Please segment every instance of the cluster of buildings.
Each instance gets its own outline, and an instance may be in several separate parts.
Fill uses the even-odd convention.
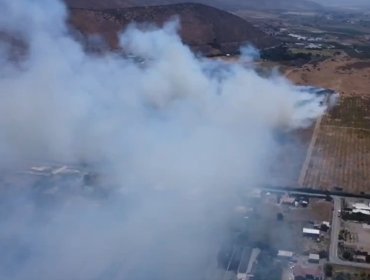
[[[308,256],[308,264],[305,265],[301,263],[296,263],[298,261],[294,257],[294,253],[290,251],[279,250],[277,255],[278,259],[287,261],[295,263],[291,268],[291,273],[295,280],[322,280],[323,276],[322,269],[319,265],[320,261],[320,255],[315,253],[310,253]]]
[[[364,225],[366,224],[370,224],[370,203],[362,202],[353,202],[342,206],[342,210],[340,212],[342,219],[346,220],[350,220],[363,223]]]
[[[363,203],[357,202],[352,204],[352,208],[349,210],[353,213],[360,213],[366,215],[370,215],[370,203]]]
[[[293,279],[298,280],[323,280],[323,274],[322,263],[320,263],[321,257],[317,252],[311,252],[306,256],[296,255],[293,251],[279,250],[277,254],[277,258],[283,261],[287,261],[292,264],[290,268],[290,272]],[[313,224],[313,227],[302,227],[302,234],[304,237],[313,239],[319,242],[324,233],[327,232],[330,227],[330,223],[326,221],[320,222],[322,223]]]
[[[62,176],[70,176],[77,175],[77,176],[81,175],[81,171],[75,168],[67,166],[68,165],[64,165],[60,166],[33,166],[26,170],[24,173],[31,175],[40,176],[44,176],[46,177],[59,175]]]
[[[291,261],[295,261],[294,258],[294,253],[290,251],[280,250],[279,249],[277,256],[279,259],[283,259]],[[320,261],[320,255],[315,253],[310,253],[308,256],[308,262],[310,263],[314,263],[318,264]]]
[[[309,203],[309,198],[306,196],[290,196],[286,194],[285,195],[281,197],[280,202],[283,205],[293,206],[297,207],[300,206],[307,207]]]
[[[245,247],[241,247],[233,251],[232,255],[222,279],[243,280],[251,280],[254,276],[256,270],[257,264],[257,259],[261,251],[261,250],[257,248]]]
[[[248,280],[252,278],[253,278],[256,266],[257,258],[260,252],[260,250],[256,248],[252,249],[249,248],[245,250],[240,262],[237,273],[237,280]]]
[[[319,42],[323,40],[321,37],[308,37],[297,34],[291,33],[290,33],[287,35],[298,40],[306,41],[311,42]]]

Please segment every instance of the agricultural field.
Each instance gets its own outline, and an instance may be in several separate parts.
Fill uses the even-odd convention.
[[[332,126],[347,127],[363,129],[370,129],[370,96],[349,96],[341,99],[337,107],[333,108],[327,115],[323,120],[322,125]]]
[[[344,192],[363,193],[369,192],[370,186],[370,97],[358,96],[350,96],[348,97],[343,97],[338,106],[334,108],[323,118],[311,156],[306,174],[303,181],[303,187],[326,190],[331,190],[341,188]]]
[[[335,280],[370,280],[370,271],[368,270],[362,269],[360,270],[355,268],[340,266],[334,266],[332,270],[332,279]]]

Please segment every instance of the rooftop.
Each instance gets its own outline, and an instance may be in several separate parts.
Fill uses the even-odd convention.
[[[370,210],[370,207],[368,203],[353,203],[352,205],[355,209],[366,210]]]
[[[246,273],[248,267],[249,261],[251,255],[252,249],[248,247],[244,248],[241,259],[239,265],[238,269],[238,273]]]
[[[309,259],[312,260],[320,260],[320,258],[319,254],[315,254],[311,253],[310,255],[309,253]]]
[[[289,251],[281,250],[278,251],[278,256],[283,257],[291,257],[293,256],[293,252]]]
[[[316,229],[308,228],[303,228],[303,233],[306,234],[313,234],[318,235],[320,234],[320,230]]]

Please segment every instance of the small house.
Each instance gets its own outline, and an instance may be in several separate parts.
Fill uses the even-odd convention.
[[[279,257],[277,258],[285,259],[289,259],[293,257],[293,252],[289,251],[281,250],[279,250],[277,256]]]
[[[320,258],[319,254],[314,254],[313,253],[309,254],[308,262],[309,261],[311,263],[318,263],[320,262]]]

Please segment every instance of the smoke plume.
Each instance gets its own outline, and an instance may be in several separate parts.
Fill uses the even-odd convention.
[[[3,39],[0,44],[0,157],[1,175],[0,232],[0,279],[26,280],[151,279],[205,279],[216,266],[216,256],[220,241],[224,236],[228,212],[238,200],[238,194],[248,192],[248,187],[262,185],[279,146],[274,137],[275,131],[287,131],[308,125],[324,111],[320,98],[298,90],[282,77],[264,78],[240,63],[229,64],[195,55],[177,36],[178,22],[170,22],[162,28],[132,26],[121,34],[120,43],[126,54],[116,53],[90,54],[72,37],[66,23],[67,9],[57,0],[1,0],[0,28]],[[81,170],[92,169],[103,175],[97,186],[88,188],[81,178],[26,176],[23,171],[30,167],[44,162],[82,164]]]

